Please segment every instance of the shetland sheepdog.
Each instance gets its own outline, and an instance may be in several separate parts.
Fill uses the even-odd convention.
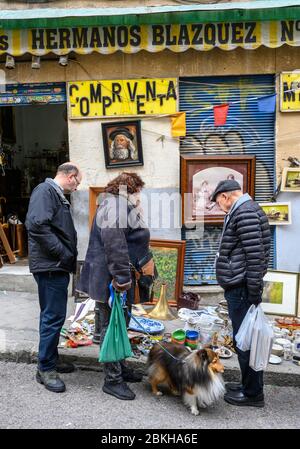
[[[148,361],[148,376],[152,389],[153,394],[162,396],[162,392],[158,390],[158,384],[166,384],[169,388],[172,394],[182,396],[184,404],[189,407],[193,415],[199,415],[198,407],[205,408],[215,402],[224,394],[225,390],[222,374],[224,371],[224,367],[220,361],[218,355],[210,347],[192,351],[186,347],[176,343],[163,343],[159,345],[155,344],[149,352]]]

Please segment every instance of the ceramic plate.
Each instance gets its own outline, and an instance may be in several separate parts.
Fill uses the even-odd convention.
[[[284,346],[285,344],[289,344],[290,342],[290,340],[283,338],[276,338],[275,343],[279,345]]]
[[[269,359],[269,363],[272,364],[280,364],[282,361],[282,359],[278,356],[272,354]]]

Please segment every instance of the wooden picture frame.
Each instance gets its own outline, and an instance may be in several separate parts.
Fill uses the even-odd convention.
[[[274,315],[285,316],[297,316],[299,292],[299,273],[277,270],[268,270],[268,271],[264,278],[264,287],[261,305],[265,313]]]
[[[238,181],[242,188],[243,193],[249,193],[250,196],[254,197],[255,191],[255,165],[256,159],[254,155],[213,155],[215,156],[187,154],[181,156],[181,186],[182,208],[182,224],[201,222],[214,225],[223,223],[225,213],[220,209],[216,203],[210,201],[210,197],[217,185],[219,181],[226,179],[234,179]]]
[[[270,225],[288,225],[292,224],[291,203],[289,202],[270,202],[266,203],[258,203],[263,210],[268,218]]]
[[[143,166],[143,157],[141,133],[141,123],[138,119],[134,121],[108,122],[102,123],[102,131],[104,155],[106,168],[116,168],[136,166]],[[116,143],[119,146],[116,148]]]
[[[285,167],[283,170],[282,175],[281,187],[281,191],[286,192],[300,192],[300,167],[293,168],[289,167]]]
[[[91,229],[91,228],[95,214],[96,214],[97,208],[99,205],[98,201],[99,197],[100,194],[103,193],[105,188],[103,187],[90,186],[89,189],[89,229]]]
[[[184,262],[186,243],[185,241],[175,240],[151,239],[150,242],[150,249],[153,254],[154,260],[158,273],[158,277],[154,284],[154,299],[155,303],[159,299],[161,284],[167,283],[166,292],[167,299],[170,305],[177,305],[178,299],[183,290],[184,268]]]

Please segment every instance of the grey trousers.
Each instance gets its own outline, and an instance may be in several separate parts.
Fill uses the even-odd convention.
[[[114,383],[114,384],[123,382],[122,375],[130,371],[126,365],[125,360],[117,362],[104,363],[105,383]],[[111,309],[107,303],[97,302],[97,305],[99,309],[99,316],[100,338],[100,347],[104,340],[105,335],[108,328],[111,313]],[[130,318],[127,313],[128,308],[124,308],[124,311],[126,323],[128,326]],[[128,304],[129,311],[131,312],[131,308]]]

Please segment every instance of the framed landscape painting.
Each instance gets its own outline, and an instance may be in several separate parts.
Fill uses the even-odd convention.
[[[297,312],[299,288],[299,273],[281,271],[269,270],[264,278],[264,287],[261,305],[265,313],[283,316],[296,316]]]
[[[289,202],[283,202],[279,203],[275,202],[276,203],[259,203],[259,204],[267,216],[269,221],[270,226],[271,225],[288,225],[292,223],[291,216],[291,203]]]
[[[176,305],[183,288],[184,264],[185,249],[186,243],[185,241],[177,240],[169,240],[151,239],[150,244],[150,248],[153,254],[154,260],[158,273],[158,277],[155,281],[154,286],[154,300],[157,301],[160,295],[161,285],[166,283],[166,294],[168,302],[172,305]]]
[[[281,191],[290,192],[300,192],[300,167],[298,168],[288,168],[286,167],[283,169],[281,187]]]
[[[240,185],[243,193],[248,192],[253,198],[255,187],[255,156],[251,155],[235,156],[207,156],[191,155],[181,155],[181,184],[182,206],[182,223],[199,222],[205,222],[205,224],[216,224],[223,223],[225,214],[216,203],[211,201],[210,198],[218,183],[223,180],[236,180]]]

